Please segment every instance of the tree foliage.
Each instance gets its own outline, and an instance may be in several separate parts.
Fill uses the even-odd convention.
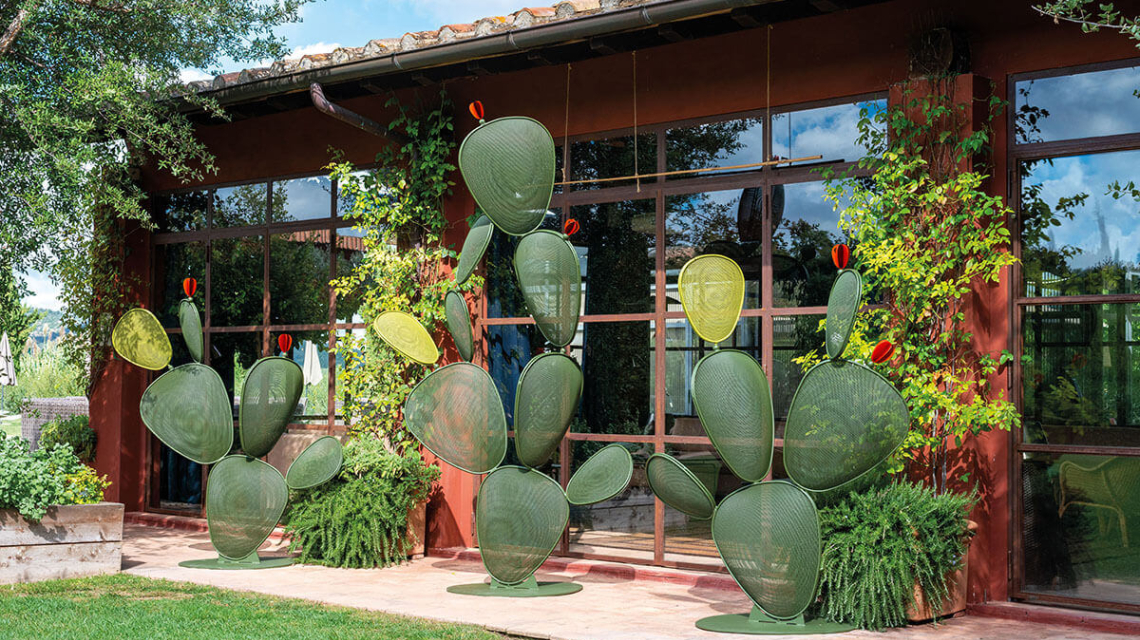
[[[7,333],[10,343],[10,348],[17,371],[24,348],[36,324],[43,316],[41,312],[31,309],[22,303],[22,298],[26,291],[24,286],[10,267],[0,266],[0,333]]]
[[[991,379],[1013,357],[1008,352],[988,353],[978,350],[968,326],[967,310],[975,290],[996,284],[1004,268],[1015,263],[1006,224],[1012,213],[1003,200],[985,192],[987,151],[991,133],[988,121],[971,123],[968,117],[974,105],[957,102],[952,96],[953,77],[937,77],[903,84],[901,103],[872,115],[865,110],[859,124],[862,141],[871,153],[857,164],[874,173],[868,178],[829,174],[826,194],[837,206],[847,201],[840,225],[855,241],[854,257],[870,291],[881,292],[886,305],[860,316],[850,351],[866,360],[879,336],[896,345],[895,358],[881,370],[901,391],[911,412],[911,430],[904,444],[903,456],[926,462],[929,480],[937,490],[945,490],[952,475],[950,445],[960,446],[967,437],[997,429],[1007,430],[1020,423],[1016,408],[1001,391],[993,391]],[[999,98],[990,99],[990,120],[1003,106]],[[958,480],[968,480],[968,471],[957,475]]]
[[[186,181],[214,172],[213,159],[178,108],[185,103],[219,116],[222,112],[214,100],[186,91],[179,79],[183,68],[218,69],[223,60],[257,61],[286,54],[284,43],[273,33],[274,26],[297,20],[299,7],[308,0],[198,0],[192,3],[163,0],[17,0],[0,6],[0,255],[0,263],[22,273],[34,268],[49,273],[62,289],[66,329],[73,334],[72,355],[76,361],[97,363],[111,319],[121,311],[130,286],[119,270],[123,220],[149,220],[141,204],[144,193],[133,179],[143,164]]]

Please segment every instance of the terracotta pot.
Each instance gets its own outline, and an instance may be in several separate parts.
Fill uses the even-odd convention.
[[[408,556],[411,558],[420,558],[425,555],[426,535],[426,501],[410,510],[408,514],[407,539],[411,544]]]
[[[917,582],[914,586],[915,602],[907,611],[907,619],[912,623],[918,623],[927,622],[936,618],[948,617],[965,610],[967,601],[968,555],[969,542],[967,542],[967,553],[960,568],[948,574],[947,578],[949,590],[946,598],[937,608],[928,602],[923,591]],[[972,537],[978,526],[976,522],[970,520],[968,527]]]

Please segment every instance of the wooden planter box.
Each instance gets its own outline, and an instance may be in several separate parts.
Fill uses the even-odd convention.
[[[89,505],[75,505],[52,507],[39,523],[32,523],[12,510],[0,510],[0,584],[8,584],[119,573],[121,565],[124,505],[119,503],[101,503]]]

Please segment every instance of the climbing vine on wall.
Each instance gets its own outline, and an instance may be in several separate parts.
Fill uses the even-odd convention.
[[[339,159],[330,165],[331,177],[337,181],[341,200],[350,206],[346,216],[363,235],[363,254],[350,271],[332,282],[337,294],[358,301],[360,316],[369,324],[384,310],[399,310],[412,313],[436,336],[445,315],[444,296],[455,285],[442,269],[445,261],[456,258],[456,253],[441,242],[447,223],[442,201],[454,183],[449,179],[456,167],[448,161],[455,146],[450,101],[442,91],[435,104],[404,105],[392,97],[385,106],[396,109],[388,129],[406,138],[406,142],[387,145],[376,157],[378,167],[360,172],[350,163]],[[401,409],[408,392],[430,369],[397,354],[370,330],[338,336],[337,351],[345,360],[337,385],[350,433],[373,433],[401,450],[415,442],[403,428]],[[482,285],[482,278],[472,277],[459,289],[467,291]]]

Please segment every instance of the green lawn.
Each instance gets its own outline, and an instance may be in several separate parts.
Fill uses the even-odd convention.
[[[21,418],[19,414],[0,417],[0,433],[2,433],[4,437],[19,436],[21,432]]]
[[[120,574],[115,576],[43,582],[24,585],[0,586],[0,638],[48,640],[99,639],[192,640],[276,640],[435,639],[498,640],[502,637],[473,626],[439,624],[411,618],[316,604],[304,601],[223,590],[210,587]],[[266,579],[271,580],[271,571],[266,571]]]

